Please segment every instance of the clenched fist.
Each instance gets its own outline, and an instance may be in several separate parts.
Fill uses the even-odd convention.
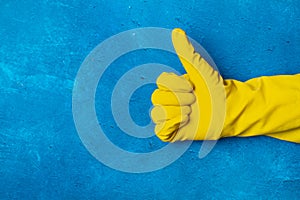
[[[152,102],[154,107],[151,113],[151,117],[156,125],[155,130],[156,134],[161,140],[173,142],[180,140],[193,140],[218,139],[220,135],[223,124],[225,112],[225,94],[223,86],[223,80],[219,73],[206,62],[194,49],[184,32],[180,29],[174,29],[172,33],[172,41],[176,52],[187,73],[183,76],[179,76],[173,73],[163,73],[158,77],[157,82],[158,89],[152,94]]]

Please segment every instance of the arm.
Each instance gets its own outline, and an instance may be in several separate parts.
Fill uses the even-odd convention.
[[[156,124],[155,133],[161,140],[170,142],[188,140],[216,140],[222,137],[227,137],[236,136],[243,137],[259,135],[265,135],[289,141],[300,143],[300,110],[297,105],[300,105],[300,75],[286,75],[254,78],[245,82],[241,82],[236,80],[223,80],[219,73],[215,70],[196,52],[183,31],[179,29],[175,29],[172,34],[172,39],[175,50],[187,73],[186,75],[180,77],[174,74],[168,73],[161,74],[157,81],[158,89],[153,93],[152,98],[154,108],[151,115],[153,120]]]

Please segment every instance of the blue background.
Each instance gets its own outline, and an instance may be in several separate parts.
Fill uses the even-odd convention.
[[[165,0],[113,1],[46,0],[42,1],[29,0],[25,1],[0,1],[0,178],[0,199],[22,198],[29,199],[88,199],[154,199],[245,198],[300,198],[300,145],[265,137],[221,139],[211,153],[204,160],[197,157],[201,142],[194,142],[181,158],[169,166],[158,171],[142,174],[130,174],[114,170],[102,164],[89,154],[81,142],[75,129],[71,111],[72,89],[76,74],[83,60],[96,45],[110,36],[132,28],[152,26],[168,28],[180,27],[205,47],[213,58],[225,78],[232,78],[243,80],[263,75],[289,74],[300,73],[300,0],[268,0],[212,1],[208,0],[196,1]],[[111,91],[118,77],[131,68],[137,65],[150,62],[167,64],[184,73],[176,57],[165,53],[150,50],[133,52],[118,59],[107,71],[97,91],[103,102],[109,103]],[[113,142],[125,149],[136,152],[150,152],[164,145],[155,137],[148,139],[136,139],[126,135],[117,127],[111,116],[109,107],[97,101],[98,119]],[[133,96],[130,106],[133,118],[140,126],[149,122],[150,95],[155,86],[149,85],[138,89]]]

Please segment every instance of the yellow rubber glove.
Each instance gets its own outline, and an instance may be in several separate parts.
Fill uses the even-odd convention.
[[[234,136],[245,137],[250,136],[265,135],[292,142],[300,143],[300,74],[294,75],[265,76],[251,79],[245,82],[241,82],[236,80],[225,80],[224,83],[226,94],[227,111],[226,118],[222,133],[222,137],[227,137]]]
[[[180,29],[174,29],[172,33],[172,40],[175,50],[187,73],[187,75],[180,77],[171,73],[162,73],[157,80],[158,89],[152,95],[152,101],[154,108],[151,114],[153,120],[156,124],[155,130],[156,134],[161,140],[173,142],[180,140],[215,140],[220,137],[224,122],[226,105],[225,102],[225,92],[223,84],[223,80],[219,73],[214,69],[196,52],[191,44],[188,40],[185,33]]]
[[[296,75],[286,75],[255,78],[245,82],[233,80],[223,80],[217,71],[212,68],[194,49],[188,40],[184,32],[179,29],[174,29],[172,36],[173,45],[187,73],[186,75],[180,76],[170,73],[164,73],[159,76],[157,80],[158,89],[152,94],[152,100],[154,107],[151,113],[152,118],[156,125],[155,131],[157,136],[162,140],[172,142],[181,140],[216,140],[222,137],[226,137],[237,136],[242,137],[264,135],[292,142],[300,143],[300,97],[300,74]]]

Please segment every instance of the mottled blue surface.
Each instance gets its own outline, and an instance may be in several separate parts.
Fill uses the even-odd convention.
[[[254,199],[279,198],[300,199],[300,145],[263,137],[222,139],[208,156],[201,160],[197,157],[201,142],[195,142],[181,158],[168,167],[151,173],[141,174],[130,174],[117,171],[105,166],[90,155],[81,142],[75,129],[71,112],[72,88],[76,74],[83,60],[94,47],[109,36],[132,28],[152,26],[168,28],[181,27],[192,37],[202,44],[214,59],[224,77],[244,80],[263,75],[300,73],[300,0],[276,0],[204,1],[156,0],[124,1],[35,0],[20,1],[0,1],[0,177],[0,199],[155,199],[245,198]],[[115,79],[134,66],[149,62],[157,62],[169,65],[184,72],[175,56],[153,51],[137,51],[120,58],[109,68],[97,93],[105,101],[109,102],[109,96],[105,96],[113,86]],[[136,152],[149,152],[163,145],[157,138],[135,139],[124,134],[115,124],[106,105],[96,104],[100,120],[113,141],[124,149]],[[150,94],[154,87],[150,85],[139,89],[134,95],[131,104],[131,113],[138,124],[143,125],[149,121],[148,111],[150,104]]]

